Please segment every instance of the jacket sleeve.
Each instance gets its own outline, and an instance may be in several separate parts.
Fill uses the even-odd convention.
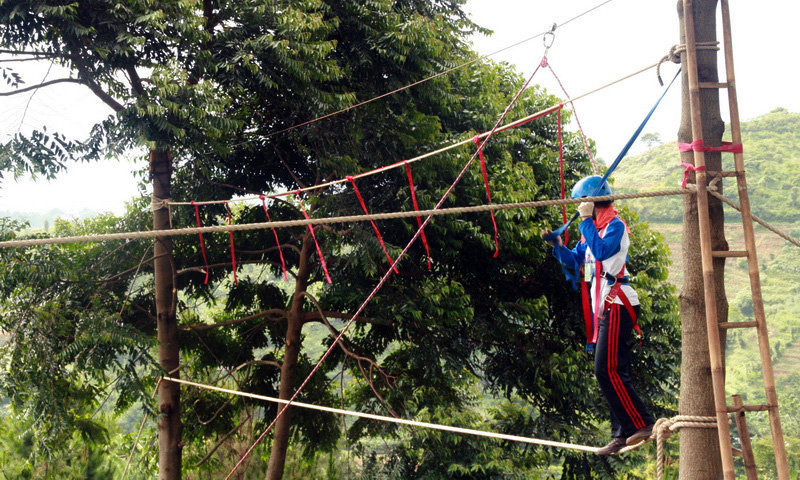
[[[616,218],[610,222],[605,232],[605,235],[601,238],[591,218],[587,218],[580,223],[579,229],[592,253],[595,258],[600,261],[606,260],[620,251],[622,238],[626,228],[624,223],[620,220]]]
[[[562,245],[555,245],[553,251],[553,255],[560,263],[577,272],[579,271],[583,263],[585,257],[586,245],[584,242],[579,242],[572,250]]]

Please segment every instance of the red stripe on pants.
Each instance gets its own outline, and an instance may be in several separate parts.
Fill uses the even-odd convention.
[[[617,372],[618,354],[618,347],[620,320],[619,304],[613,304],[610,309],[609,314],[610,318],[609,327],[607,370],[611,381],[615,391],[626,412],[637,429],[643,428],[645,424],[640,414],[633,404],[629,394]]]

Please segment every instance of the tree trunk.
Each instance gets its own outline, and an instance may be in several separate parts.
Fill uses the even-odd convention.
[[[154,240],[154,281],[157,322],[158,356],[160,366],[169,376],[178,377],[179,355],[176,315],[176,298],[171,237],[159,237]],[[158,389],[158,404],[160,415],[158,421],[159,463],[159,480],[179,480],[181,476],[181,467],[182,445],[181,440],[182,426],[180,416],[180,386],[172,382],[161,382]],[[171,174],[172,170],[170,157],[168,151],[152,150],[150,170],[153,184],[153,228],[157,230],[170,229],[169,210],[160,203],[170,197]]]
[[[310,257],[312,250],[311,236],[307,233],[303,238],[296,281],[295,290],[288,316],[285,351],[281,367],[281,376],[279,390],[279,398],[287,400],[295,393],[295,377],[301,346],[301,334],[304,316],[303,309],[304,298],[303,294],[306,290],[311,272]],[[290,409],[280,416],[275,425],[275,430],[269,462],[266,480],[281,480],[284,470],[290,433],[292,411]]]
[[[684,200],[684,223],[682,243],[684,282],[680,295],[682,330],[682,352],[679,412],[683,415],[715,416],[715,412],[707,332],[699,233],[697,201],[695,195],[685,195]],[[680,442],[680,479],[722,479],[718,434],[714,429],[681,429]],[[693,12],[683,12],[683,0],[677,0],[681,43],[685,43],[684,14],[694,13],[696,42],[716,41],[716,0],[693,0]],[[720,144],[724,128],[719,106],[719,89],[701,89],[702,128],[705,144],[715,146]],[[709,195],[709,208],[712,250],[728,250],[724,233],[724,217],[721,202]],[[686,57],[682,54],[682,100],[681,125],[677,136],[680,142],[693,142],[691,125],[690,102]],[[718,318],[720,322],[727,321],[728,307],[724,285],[725,258],[715,258],[713,262]],[[699,82],[718,82],[716,52],[709,50],[698,50],[697,56]],[[721,171],[721,153],[709,152],[704,155],[708,171]],[[681,161],[694,164],[693,151],[681,153]],[[720,332],[723,354],[725,342],[724,332]]]

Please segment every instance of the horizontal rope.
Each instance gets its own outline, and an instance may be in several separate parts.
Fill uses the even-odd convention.
[[[567,102],[562,102],[519,119],[511,122],[496,129],[496,133],[501,132],[519,126],[536,118],[557,111],[566,105],[598,92],[653,68],[658,64],[652,64],[573,98]],[[390,164],[373,170],[352,175],[353,179],[359,179],[397,168],[437,155],[462,146],[473,144],[475,135],[466,139],[415,157]],[[267,198],[279,198],[303,192],[313,191],[348,182],[347,177],[330,181],[307,187],[270,194],[262,195]],[[195,201],[194,203],[190,201],[170,202],[171,205],[206,205],[259,200],[261,195],[255,195],[226,200]],[[491,133],[487,131],[476,135],[480,140],[486,137]]]
[[[599,448],[590,446],[533,438],[451,426],[359,412],[292,401],[292,406],[342,415],[346,415],[373,420],[450,432],[523,443],[594,453],[598,452]],[[289,404],[288,400],[265,396],[218,387],[175,378],[163,377],[162,380],[233,395],[282,404]]]
[[[758,223],[782,238],[800,248],[800,242],[787,233],[781,230],[760,218],[754,214],[751,213],[751,218]],[[709,189],[708,193],[722,201],[741,213],[741,206],[723,195]]]
[[[107,241],[112,240],[141,239],[210,233],[296,227],[310,225],[318,225],[407,218],[421,216],[437,216],[512,209],[519,208],[537,208],[557,205],[579,203],[584,201],[593,202],[690,194],[694,194],[695,190],[685,189],[672,189],[648,192],[619,194],[606,196],[588,197],[572,199],[556,199],[500,204],[482,205],[439,209],[403,211],[363,215],[343,216],[241,224],[198,227],[162,230],[138,231],[49,238],[14,240],[0,242],[0,248]]]

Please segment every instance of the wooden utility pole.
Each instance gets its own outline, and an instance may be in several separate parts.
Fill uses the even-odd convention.
[[[154,242],[154,281],[157,322],[158,356],[159,364],[167,376],[179,377],[179,347],[177,335],[176,308],[177,295],[174,283],[174,274],[171,237],[157,237]],[[173,382],[161,382],[158,387],[158,410],[159,480],[181,480],[182,455],[180,405],[180,385]],[[152,203],[153,207],[153,230],[165,230],[171,228],[168,207],[164,202],[170,199],[170,192],[172,167],[169,152],[161,149],[151,150],[150,163],[150,172],[153,185]]]
[[[709,225],[701,225],[698,216],[698,199],[702,196],[686,195],[684,199],[684,219],[682,245],[683,256],[684,284],[680,294],[682,337],[681,381],[679,411],[681,415],[715,416],[712,374],[724,375],[724,366],[716,365],[712,373],[706,318],[710,309],[717,322],[726,320],[728,308],[724,287],[724,274],[725,258],[713,258],[713,265],[707,263],[711,256],[701,255],[701,230],[704,226],[710,234],[706,248],[716,251],[729,250],[724,234],[724,217],[721,201],[703,196],[707,203]],[[682,75],[682,100],[681,123],[678,138],[679,142],[690,143],[696,138],[701,138],[709,145],[720,145],[725,123],[720,118],[719,91],[706,89],[699,91],[700,110],[696,112],[701,117],[693,129],[689,76],[691,68],[684,53],[681,57]],[[717,479],[722,477],[718,434],[713,429],[684,429],[680,436],[680,479]],[[716,42],[716,0],[695,0],[687,5],[694,7],[684,12],[684,0],[678,0],[681,45],[686,45],[685,14],[693,17],[695,30],[693,34],[696,42]],[[696,71],[701,82],[718,82],[717,52],[713,50],[702,50],[697,53]],[[720,171],[721,153],[708,153],[705,157],[705,165],[710,170]],[[681,161],[695,165],[694,151],[681,153]],[[724,350],[724,337],[717,340],[717,348]],[[705,181],[705,176],[702,172],[697,175],[697,182]],[[705,298],[716,298],[716,302],[706,305]]]
[[[682,64],[684,73],[683,120],[679,138],[692,147],[683,160],[695,166],[697,198],[685,200],[684,250],[686,282],[681,295],[684,346],[682,367],[680,407],[682,415],[712,415],[716,420],[716,438],[691,428],[681,435],[680,479],[717,479],[722,474],[726,480],[734,480],[735,472],[728,414],[749,411],[767,411],[769,416],[778,480],[789,480],[787,457],[780,421],[768,335],[745,171],[734,69],[730,15],[727,0],[721,0],[726,78],[724,82],[718,82],[716,62],[716,0],[683,0],[678,4],[683,46]],[[724,358],[725,332],[733,328],[756,328],[766,403],[759,405],[744,405],[738,397],[733,406],[726,403]],[[727,303],[724,292],[724,260],[730,257],[746,257],[754,311],[754,321],[727,322]],[[718,197],[723,198],[721,180],[735,177],[738,190],[745,250],[730,251],[724,238],[722,209]],[[732,143],[723,145],[721,140],[723,125],[719,115],[719,91],[727,90]],[[733,153],[734,170],[726,172],[720,160],[720,151]],[[756,474],[754,466],[743,450],[749,477]],[[717,192],[712,192],[707,182],[712,175],[718,185]],[[702,322],[698,299],[703,301],[706,321]],[[698,239],[702,275],[698,275],[697,263]],[[708,358],[704,360],[700,354],[705,339]],[[704,322],[706,337],[701,336]],[[701,286],[704,296],[698,296]]]

